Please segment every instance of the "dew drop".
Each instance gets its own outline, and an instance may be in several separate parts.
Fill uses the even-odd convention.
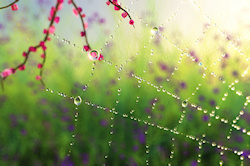
[[[187,107],[188,103],[185,99],[182,103],[182,107]]]
[[[151,32],[154,36],[155,35],[158,33],[158,28],[157,27],[153,27],[151,30]]]
[[[98,60],[98,59],[100,56],[99,52],[95,50],[92,50],[88,52],[88,55],[89,59],[95,61],[93,60]]]
[[[78,106],[82,103],[82,100],[80,96],[78,96],[74,98],[74,104]]]

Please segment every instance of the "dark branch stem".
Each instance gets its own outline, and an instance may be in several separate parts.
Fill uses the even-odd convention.
[[[85,35],[85,39],[86,43],[89,47],[91,50],[91,48],[88,41],[87,36],[86,30],[85,27],[84,21],[82,17],[80,12],[78,10],[77,6],[73,0],[71,0],[72,3],[74,7],[78,12],[79,17],[80,17],[83,28]]]
[[[25,60],[20,64],[14,68],[15,71],[20,67],[26,64],[27,61],[29,57],[31,50],[28,50],[28,51],[26,55]],[[49,25],[49,28],[48,29],[51,27],[53,25],[54,21],[56,15],[58,10],[59,2],[57,2],[55,11],[53,15],[52,19]],[[3,92],[4,90],[4,80],[9,76],[5,77],[1,80],[1,85]],[[49,34],[49,30],[48,30],[47,31],[46,35],[43,41],[44,42],[46,42],[48,38]],[[41,47],[40,43],[39,45],[35,46],[34,48],[36,49]],[[42,84],[45,85],[43,81],[42,82],[42,78],[41,80]],[[40,74],[41,77],[42,72],[42,68]],[[45,61],[45,57],[43,62],[44,63]],[[18,0],[16,0],[17,3]],[[45,54],[45,51],[44,52]]]
[[[42,77],[44,66],[46,59],[46,51],[44,50],[43,49],[44,57],[42,64],[41,71],[40,69],[41,82],[45,88],[45,84]]]
[[[132,18],[128,12],[123,8],[119,5],[115,4],[110,0],[109,1],[109,2],[123,11],[127,13],[130,20],[132,20]],[[133,26],[134,26],[134,25],[133,24]]]
[[[0,9],[4,9],[9,7],[18,2],[20,0],[15,0],[15,1],[8,5],[3,7],[0,7]]]

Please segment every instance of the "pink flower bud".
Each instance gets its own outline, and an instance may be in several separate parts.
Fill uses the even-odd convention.
[[[88,27],[88,23],[86,22],[84,22],[84,28],[87,29]]]
[[[63,7],[63,3],[60,3],[58,7],[58,11],[62,9]]]
[[[127,12],[123,12],[125,13],[122,13],[122,17],[124,18],[127,17],[128,13],[127,15]]]
[[[49,29],[49,33],[53,34],[55,31],[55,27],[52,25]]]
[[[81,37],[85,36],[85,32],[82,31],[80,34],[81,34]]]
[[[60,19],[60,17],[56,16],[58,17],[55,17],[54,21],[56,22],[54,23],[59,23]]]
[[[17,4],[13,4],[11,7],[13,11],[14,11],[18,10],[18,5]]]
[[[73,11],[74,15],[77,16],[78,14],[78,10],[74,8]]]
[[[18,68],[20,71],[25,70],[26,66],[24,65],[22,65],[19,67]]]
[[[82,12],[82,8],[80,7],[78,7],[79,14],[80,13]]]
[[[110,2],[108,1],[105,3],[108,5],[110,5]]]
[[[47,29],[44,29],[43,32],[45,35],[47,33]]]
[[[40,46],[45,46],[45,42],[43,41],[41,41],[40,44]]]
[[[116,11],[120,10],[120,5],[116,6],[114,6],[114,8]]]
[[[45,58],[45,55],[43,54],[42,53],[41,58]]]
[[[41,80],[41,76],[36,76],[36,80]]]
[[[71,4],[73,2],[70,0],[68,0],[68,4]]]
[[[1,73],[0,73],[2,77],[6,77],[12,74],[12,72],[13,74],[12,69],[6,69]]]
[[[98,59],[100,61],[104,59],[103,55],[101,53]]]
[[[84,48],[85,51],[89,51],[90,49],[88,45],[85,45]]]
[[[43,66],[40,62],[37,66],[37,68],[42,68]]]
[[[129,24],[134,25],[134,21],[131,19],[129,22]]]
[[[25,57],[27,56],[27,53],[25,52],[24,51],[22,55]]]
[[[29,47],[29,51],[34,52],[36,52],[36,48],[34,47]]]

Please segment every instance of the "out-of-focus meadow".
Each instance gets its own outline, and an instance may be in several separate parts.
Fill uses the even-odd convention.
[[[40,51],[31,54],[24,71],[18,71],[4,81],[4,92],[0,91],[0,165],[66,165],[104,165],[110,166],[135,165],[179,165],[183,166],[192,165],[248,165],[250,152],[250,110],[248,105],[250,101],[249,51],[249,27],[247,1],[238,2],[228,1],[197,1],[198,5],[192,1],[166,1],[158,0],[136,1],[120,1],[126,8],[135,22],[135,28],[129,24],[129,19],[120,17],[122,12],[113,10],[113,6],[107,6],[105,1],[95,1],[87,0],[83,2],[76,1],[77,5],[82,7],[86,16],[85,20],[88,24],[87,34],[91,47],[101,52],[104,57],[103,61],[90,61],[82,48],[85,43],[84,38],[80,36],[81,26],[80,19],[73,14],[72,8],[65,0],[63,9],[59,11],[60,21],[56,26],[55,34],[47,44],[47,55],[43,77],[47,88],[43,88],[41,83],[35,79],[40,72],[36,65],[42,61]],[[9,8],[0,10],[0,71],[16,66],[24,60],[22,54],[31,46],[37,45],[44,37],[43,30],[49,26],[48,16],[51,8],[57,2],[46,0],[29,0],[18,2],[19,11],[13,11]],[[80,96],[83,101],[77,108],[70,96],[75,97]],[[0,6],[7,5],[8,0],[0,1]],[[151,33],[152,27],[157,27],[158,33]],[[188,101],[186,106],[182,104],[184,100]],[[77,123],[75,119],[75,113],[78,113]]]

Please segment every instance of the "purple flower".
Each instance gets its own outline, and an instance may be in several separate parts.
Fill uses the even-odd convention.
[[[190,165],[191,166],[198,166],[198,163],[196,161],[192,161]]]
[[[134,147],[133,145],[133,150],[136,151],[140,148],[139,147],[135,145]]]
[[[100,20],[99,18],[99,23],[102,24],[103,24],[107,21],[103,18],[101,18]]]
[[[162,62],[160,62],[159,65],[162,71],[163,70],[167,70],[167,68],[166,64],[165,64]]]
[[[216,104],[217,103],[213,100],[210,100],[210,104],[211,106],[215,106]]]
[[[206,98],[202,95],[199,96],[199,101],[204,101],[205,99]]]
[[[84,165],[87,165],[89,161],[89,155],[87,154],[82,154],[81,157],[82,157],[82,161]]]
[[[181,82],[180,85],[182,89],[186,89],[187,87],[186,83],[185,82]]]
[[[238,76],[238,72],[237,71],[233,71],[232,74],[233,76],[237,77]]]
[[[141,144],[145,143],[145,134],[143,132],[139,132],[138,139]]]
[[[70,132],[74,131],[75,127],[74,129],[74,125],[70,125],[69,124],[68,129]]]
[[[209,120],[209,116],[207,115],[203,115],[202,120],[203,118],[203,121],[207,122]]]
[[[100,123],[102,126],[107,126],[108,124],[109,123],[105,120],[101,120]]]
[[[214,88],[213,91],[215,94],[219,93],[219,89],[218,88]]]
[[[24,137],[27,133],[28,132],[24,129],[23,130],[22,128],[21,133]]]
[[[61,166],[73,166],[74,165],[72,161],[69,156],[66,156],[64,160],[62,161]]]

